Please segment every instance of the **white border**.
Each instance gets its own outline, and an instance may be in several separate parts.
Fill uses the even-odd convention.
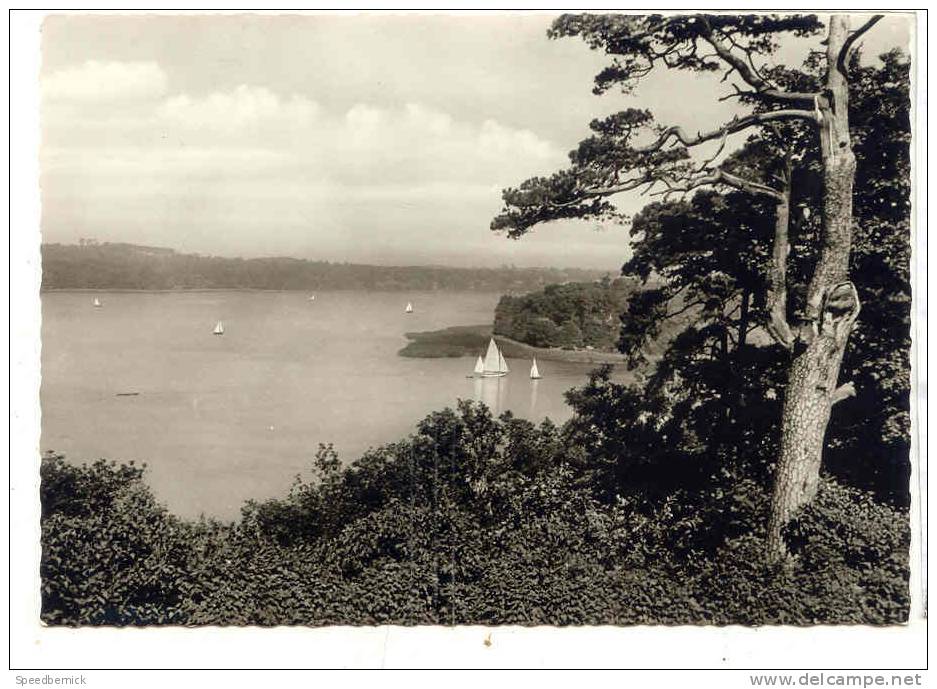
[[[11,75],[11,251],[10,277],[13,290],[10,351],[12,404],[10,414],[12,484],[8,493],[13,517],[12,538],[11,664],[15,667],[46,668],[214,667],[218,668],[365,667],[487,667],[836,668],[922,667],[926,654],[921,592],[923,584],[920,566],[914,568],[912,586],[915,596],[913,620],[908,626],[882,629],[857,627],[819,628],[569,628],[565,629],[471,628],[281,628],[261,630],[228,628],[170,629],[49,629],[38,625],[38,529],[37,470],[39,426],[38,171],[38,53],[40,14],[15,13],[7,16],[14,69]],[[915,220],[914,296],[915,300],[914,355],[916,379],[914,444],[923,462],[915,467],[915,518],[921,518],[920,494],[926,495],[926,410],[926,242],[922,228],[926,228],[925,100],[916,101]],[[142,686],[208,681],[204,674],[162,675],[134,674],[131,681]],[[926,83],[926,16],[919,12],[916,72],[919,94]],[[287,680],[285,676],[241,672],[217,677],[212,683],[254,684]],[[729,678],[722,673],[674,674],[674,682],[724,687]],[[120,673],[85,672],[95,686],[124,686],[129,678]],[[922,541],[916,530],[913,551],[915,561],[921,565]],[[734,675],[741,685],[750,686],[742,675]],[[14,674],[37,677],[44,673],[19,672]],[[432,674],[419,679],[432,682]]]

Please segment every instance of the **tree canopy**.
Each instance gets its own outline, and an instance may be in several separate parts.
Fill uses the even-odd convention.
[[[737,115],[692,134],[677,124],[658,124],[649,111],[630,108],[589,124],[593,134],[570,153],[570,166],[549,177],[536,177],[503,192],[504,207],[490,226],[516,239],[541,222],[570,217],[621,219],[610,198],[630,190],[663,197],[663,202],[649,205],[631,222],[637,249],[623,272],[660,282],[631,300],[620,343],[636,365],[647,342],[658,338],[664,323],[680,315],[693,315],[656,369],[650,383],[669,413],[699,416],[707,404],[723,410],[707,420],[712,452],[725,455],[723,441],[738,434],[735,421],[752,415],[744,372],[761,381],[761,395],[775,399],[783,393],[779,435],[762,428],[762,436],[779,447],[773,471],[772,507],[766,553],[773,562],[787,555],[782,531],[816,494],[832,406],[856,395],[856,381],[839,382],[846,349],[863,303],[863,294],[850,277],[858,236],[857,213],[875,214],[874,203],[854,206],[854,190],[875,197],[875,190],[856,188],[857,166],[880,153],[869,149],[870,140],[890,137],[887,129],[866,137],[851,121],[856,110],[885,115],[877,94],[859,93],[873,75],[860,67],[858,48],[861,37],[882,18],[877,14],[852,30],[850,16],[832,15],[825,23],[812,15],[583,15],[560,16],[549,31],[551,37],[577,37],[610,56],[610,64],[596,76],[594,92],[601,94],[615,86],[627,92],[656,69],[718,72],[733,90],[720,99],[736,99]],[[826,38],[800,68],[768,63],[785,36],[812,37],[826,29]],[[773,368],[751,339],[762,333],[786,351]],[[877,266],[897,295],[906,282],[888,259]],[[898,57],[883,57],[885,84],[893,84]],[[905,345],[897,331],[892,333],[891,350]],[[722,386],[710,384],[715,371],[726,379]],[[905,122],[892,122],[897,132],[909,131]],[[861,352],[867,362],[875,353]],[[858,109],[854,100],[866,96]]]
[[[764,64],[785,34],[799,37],[816,36],[825,26],[815,15],[621,15],[567,14],[556,19],[548,33],[551,38],[580,37],[593,49],[609,54],[612,62],[595,77],[594,93],[601,94],[615,87],[627,93],[656,68],[722,73],[734,89],[725,98],[735,98],[745,111],[705,132],[689,133],[679,126],[661,126],[647,109],[629,108],[589,124],[593,134],[569,154],[571,166],[548,177],[535,177],[503,192],[504,209],[491,223],[492,230],[503,230],[516,239],[539,223],[568,218],[614,219],[619,216],[609,197],[640,188],[646,193],[685,192],[701,186],[721,185],[777,197],[778,190],[760,180],[740,175],[720,159],[731,135],[787,125],[816,125],[823,117],[819,110],[829,97],[817,82],[795,70]],[[844,70],[855,58],[858,39],[879,19],[874,17],[847,38],[835,68]],[[690,149],[708,142],[718,142],[717,150],[702,162],[691,158]],[[804,135],[784,129],[784,138]],[[815,74],[819,62],[814,54],[810,58]]]

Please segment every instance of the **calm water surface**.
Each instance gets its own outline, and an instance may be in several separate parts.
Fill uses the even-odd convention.
[[[468,358],[410,359],[396,355],[406,343],[404,332],[490,322],[499,294],[466,293],[321,292],[312,303],[304,293],[208,292],[202,293],[98,293],[103,308],[92,308],[92,293],[45,293],[42,298],[42,448],[64,452],[72,462],[103,458],[148,462],[148,481],[159,499],[178,515],[234,518],[246,499],[285,495],[295,474],[306,474],[318,443],[333,443],[345,463],[355,460],[364,450],[405,437],[428,412],[454,405],[459,398],[482,400],[497,412],[508,410],[536,421],[548,416],[558,423],[570,417],[562,393],[585,380],[591,365],[538,361],[543,380],[528,379],[529,360],[507,360],[513,372],[503,379],[466,379],[475,361]],[[224,321],[225,336],[211,335],[218,320]],[[404,314],[406,301],[413,301],[415,313]],[[125,392],[138,392],[139,396],[117,396]]]

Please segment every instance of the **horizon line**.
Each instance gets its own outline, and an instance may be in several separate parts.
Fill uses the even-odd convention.
[[[434,263],[394,264],[367,263],[336,260],[308,258],[286,255],[227,256],[183,251],[172,247],[121,242],[104,241],[85,244],[41,241],[39,247],[56,246],[83,249],[110,246],[120,246],[171,253],[182,256],[192,256],[200,258],[249,261],[254,260],[288,260],[337,265],[389,268],[431,268],[449,270],[504,270],[527,271],[544,271],[553,270],[598,273],[602,272],[620,275],[620,269],[561,266],[538,265],[534,266],[519,266],[512,264],[502,264],[498,266],[463,265],[459,266]]]

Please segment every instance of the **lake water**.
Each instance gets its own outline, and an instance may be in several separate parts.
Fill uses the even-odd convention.
[[[306,475],[318,443],[333,443],[343,461],[351,462],[368,448],[404,438],[428,412],[454,405],[459,398],[482,400],[496,412],[508,410],[533,421],[548,417],[559,423],[570,417],[562,392],[585,381],[591,365],[538,361],[543,380],[528,379],[529,360],[507,360],[513,372],[502,379],[466,379],[475,361],[468,358],[412,359],[396,355],[407,342],[403,333],[491,321],[498,294],[323,292],[311,303],[305,293],[233,292],[97,293],[103,308],[92,308],[92,293],[45,293],[42,297],[42,449],[64,452],[71,462],[102,458],[148,462],[147,479],[159,499],[178,515],[235,518],[245,500],[285,495],[296,473]],[[224,321],[225,335],[213,337],[212,330],[218,320]],[[404,314],[406,301],[413,301],[415,313]]]

